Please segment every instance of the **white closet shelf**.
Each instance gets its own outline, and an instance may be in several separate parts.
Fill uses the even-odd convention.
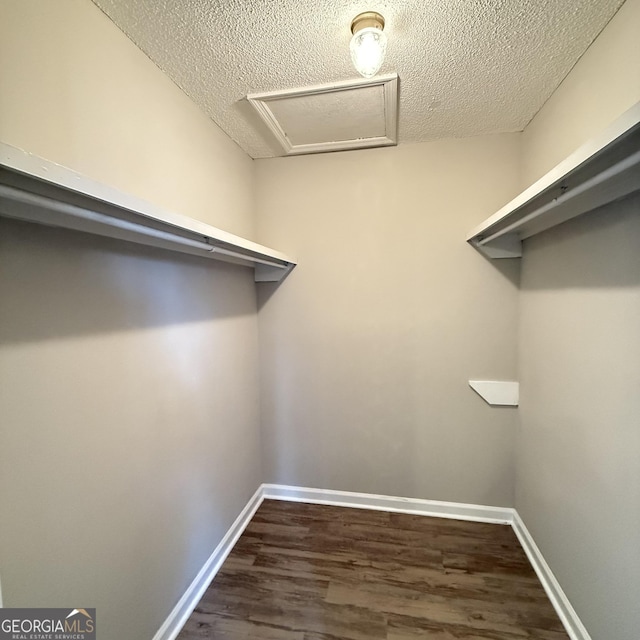
[[[277,282],[282,280],[297,264],[282,253],[185,216],[164,211],[152,204],[90,179],[72,170],[0,142],[0,216],[9,217],[49,226],[61,227],[220,260],[254,268],[256,282]]]
[[[515,381],[503,381],[469,380],[469,386],[491,406],[518,406],[519,402],[519,382]]]
[[[599,135],[586,143],[548,173],[471,232],[466,240],[490,258],[513,258],[522,256],[521,244],[522,240],[640,190],[640,103],[636,103]]]

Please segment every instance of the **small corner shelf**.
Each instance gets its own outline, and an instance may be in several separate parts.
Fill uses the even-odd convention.
[[[493,381],[469,380],[469,386],[491,406],[518,406],[519,402],[519,382],[515,381]]]
[[[467,241],[490,258],[516,258],[522,255],[522,240],[621,198],[640,191],[640,103],[636,103],[599,135],[586,143],[539,180],[475,229],[468,236]]]
[[[212,258],[254,268],[256,282],[278,282],[284,279],[297,263],[282,253],[185,216],[164,211],[154,205],[90,179],[74,171],[6,144],[0,143],[0,216],[18,219],[40,224],[77,230],[204,257]]]

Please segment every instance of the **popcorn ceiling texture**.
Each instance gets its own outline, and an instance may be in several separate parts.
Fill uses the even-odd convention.
[[[95,4],[232,138],[254,159],[282,153],[244,98],[249,93],[295,88],[356,78],[349,54],[350,20],[362,10],[377,10],[385,16],[388,41],[387,55],[380,74],[397,72],[400,78],[399,143],[446,137],[462,137],[523,129],[622,4],[623,0],[418,0],[395,1],[329,0],[93,0]]]

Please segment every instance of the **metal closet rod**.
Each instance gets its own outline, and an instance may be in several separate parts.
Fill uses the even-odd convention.
[[[483,245],[491,242],[498,238],[515,230],[534,219],[546,214],[555,208],[565,204],[591,190],[607,184],[608,181],[640,164],[640,150],[636,152],[588,179],[553,199],[544,205],[521,218],[482,239],[479,244]],[[632,184],[637,184],[637,177],[632,177]]]
[[[172,233],[114,217],[75,205],[37,194],[31,193],[6,185],[0,185],[0,198],[5,198],[11,201],[52,211],[87,221],[92,222],[171,243],[201,250],[210,253],[215,253],[266,265],[276,267],[285,268],[285,266],[277,262],[255,257],[213,245],[204,240],[196,240]]]

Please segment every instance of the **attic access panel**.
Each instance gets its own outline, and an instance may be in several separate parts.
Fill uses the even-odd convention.
[[[290,90],[247,95],[247,99],[275,137],[286,155],[314,153],[396,145],[397,135],[398,78],[396,73],[367,80],[363,79]]]

